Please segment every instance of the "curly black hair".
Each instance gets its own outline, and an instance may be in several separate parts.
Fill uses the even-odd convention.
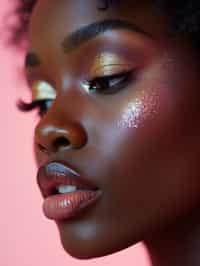
[[[153,5],[155,5],[162,11],[170,18],[170,28],[176,33],[181,33],[186,35],[195,47],[199,50],[200,44],[200,0],[151,0]],[[28,30],[30,18],[31,13],[37,1],[38,0],[17,0],[18,4],[13,13],[17,17],[18,23],[14,26],[12,24],[11,31],[11,36],[9,39],[9,43],[18,47],[20,47],[20,44],[25,40],[26,42],[26,37]],[[100,0],[99,5],[100,3],[99,9],[106,9],[114,2],[120,0]]]

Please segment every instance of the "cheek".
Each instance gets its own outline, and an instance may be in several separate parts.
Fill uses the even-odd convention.
[[[119,130],[134,129],[142,127],[144,124],[145,120],[149,119],[153,119],[154,117],[158,112],[159,99],[158,92],[156,89],[149,89],[150,91],[151,92],[147,91],[146,94],[142,95],[139,96],[132,101],[129,101],[126,105],[122,110],[119,120],[117,122],[117,126]]]
[[[188,83],[181,93],[176,88],[175,84],[158,83],[145,89],[133,97],[125,100],[118,109],[117,118],[113,127],[119,133],[113,134],[111,138],[107,136],[106,146],[111,148],[109,150],[108,166],[110,175],[102,177],[104,185],[106,202],[110,202],[107,207],[112,216],[109,221],[110,224],[119,224],[123,224],[127,231],[132,230],[136,232],[144,229],[147,223],[156,229],[159,224],[164,224],[167,219],[173,219],[178,213],[182,213],[188,208],[194,204],[196,197],[199,197],[199,184],[197,187],[196,177],[191,178],[192,172],[196,172],[195,165],[199,148],[192,136],[198,126],[189,127],[185,122],[185,118],[190,116],[196,110],[198,114],[197,108],[188,108],[188,103],[191,105],[195,100],[195,96],[188,98],[186,87],[189,88]],[[192,150],[192,153],[188,153],[188,148]]]
[[[170,81],[166,81],[166,77],[156,82],[145,82],[139,92],[131,95],[122,103],[117,114],[117,118],[115,124],[115,129],[119,132],[117,142],[114,146],[119,148],[118,144],[120,144],[120,149],[126,153],[126,148],[128,152],[125,157],[130,156],[137,155],[136,151],[143,154],[148,149],[154,150],[154,155],[157,150],[158,153],[166,150],[180,142],[181,139],[192,131],[197,129],[199,123],[195,123],[191,118],[197,118],[199,113],[199,102],[200,96],[189,81],[182,82],[182,77],[178,77],[173,75],[170,76]]]
[[[172,102],[166,92],[159,87],[159,84],[145,89],[133,97],[129,100],[123,105],[121,107],[116,123],[115,127],[119,133],[116,145],[112,145],[121,149],[121,154],[123,153],[126,158],[130,157],[131,158],[139,156],[139,154],[146,154],[147,149],[154,148],[158,145],[154,145],[160,140],[167,140],[162,138],[166,135],[168,130],[171,132],[174,122],[176,119],[176,110],[172,108]]]
[[[193,136],[199,136],[199,123],[197,119],[195,122],[191,118],[198,117],[200,106],[197,99],[196,90],[192,88],[190,82],[181,83],[179,78],[175,80],[172,75],[170,82],[159,82],[144,87],[138,94],[131,97],[123,103],[119,109],[115,127],[119,133],[115,139],[112,139],[112,159],[110,160],[112,169],[115,169],[116,179],[111,178],[106,181],[109,183],[107,187],[112,189],[111,193],[115,197],[115,202],[118,202],[118,206],[128,206],[134,202],[142,202],[144,210],[148,213],[149,207],[148,203],[152,201],[155,209],[159,207],[160,202],[169,207],[168,211],[170,211],[171,202],[177,201],[177,205],[192,204],[188,199],[197,196],[198,190],[196,180],[191,178],[192,173],[198,172],[196,163],[200,153],[199,141]],[[123,188],[120,181],[123,176]],[[122,198],[119,198],[121,194],[126,195]],[[126,209],[122,208],[127,216]],[[131,191],[129,194],[127,190]]]
[[[186,145],[193,146],[194,152],[196,143],[193,138],[189,138],[198,128],[197,124],[190,126],[192,123],[190,118],[193,113],[199,114],[197,107],[194,103],[196,98],[195,93],[187,92],[190,90],[189,83],[185,84],[185,87],[175,82],[169,82],[154,82],[154,84],[146,84],[139,93],[130,95],[125,99],[121,101],[113,127],[118,134],[112,134],[112,138],[107,135],[106,146],[110,147],[109,156],[109,167],[111,172],[118,176],[119,180],[108,178],[105,182],[108,188],[112,188],[113,195],[121,195],[117,190],[122,188],[116,185],[118,181],[125,175],[123,179],[126,183],[127,187],[137,187],[138,195],[146,190],[146,195],[154,193],[155,188],[160,184],[164,188],[168,181],[170,182],[169,176],[173,177],[175,167],[179,171],[180,177],[185,171],[186,164],[182,162],[183,158],[188,159],[188,170],[190,166],[187,152],[183,150]],[[188,106],[193,106],[193,108],[188,108]]]

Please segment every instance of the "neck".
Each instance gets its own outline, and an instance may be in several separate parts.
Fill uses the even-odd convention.
[[[169,226],[166,230],[158,235],[151,238],[144,242],[145,247],[146,247],[150,257],[153,266],[200,266],[200,207],[193,212],[193,213],[187,216],[188,218],[183,220],[177,219],[177,223],[172,226]]]

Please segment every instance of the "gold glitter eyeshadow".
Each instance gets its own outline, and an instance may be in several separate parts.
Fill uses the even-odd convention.
[[[50,84],[45,81],[38,81],[34,83],[32,87],[32,100],[36,100],[49,99],[55,99],[56,95],[55,90]]]
[[[128,70],[130,70],[130,67],[128,63],[123,59],[119,56],[115,54],[104,52],[106,53],[102,53],[95,57],[94,63],[93,63],[90,71],[90,75],[95,77],[98,76],[110,75],[122,72]]]

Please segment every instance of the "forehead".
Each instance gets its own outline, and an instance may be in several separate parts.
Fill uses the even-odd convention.
[[[62,46],[63,40],[64,40],[73,33],[88,25],[107,20],[120,20],[134,25],[144,32],[145,32],[162,45],[166,46],[168,41],[171,42],[168,33],[168,25],[167,18],[162,15],[155,7],[150,4],[150,1],[141,0],[136,2],[127,0],[125,1],[113,0],[111,5],[107,10],[102,10],[98,8],[101,4],[101,0],[61,0],[57,1],[53,0],[39,0],[36,5],[31,15],[29,31],[29,52],[36,54],[45,68],[45,63],[46,61],[47,67],[52,64],[56,69],[56,64],[61,65],[61,62],[65,62]]]
[[[32,14],[30,26],[29,30],[31,42],[37,38],[39,40],[43,39],[44,34],[47,36],[55,36],[56,39],[63,39],[63,34],[70,33],[82,27],[82,26],[90,24],[100,20],[108,19],[121,19],[136,23],[146,28],[147,31],[156,33],[163,25],[166,25],[159,20],[164,20],[162,15],[158,20],[158,15],[154,7],[146,3],[147,1],[113,1],[109,8],[103,11],[98,8],[102,2],[101,0],[61,0],[57,1],[51,0],[41,0],[37,2]]]

